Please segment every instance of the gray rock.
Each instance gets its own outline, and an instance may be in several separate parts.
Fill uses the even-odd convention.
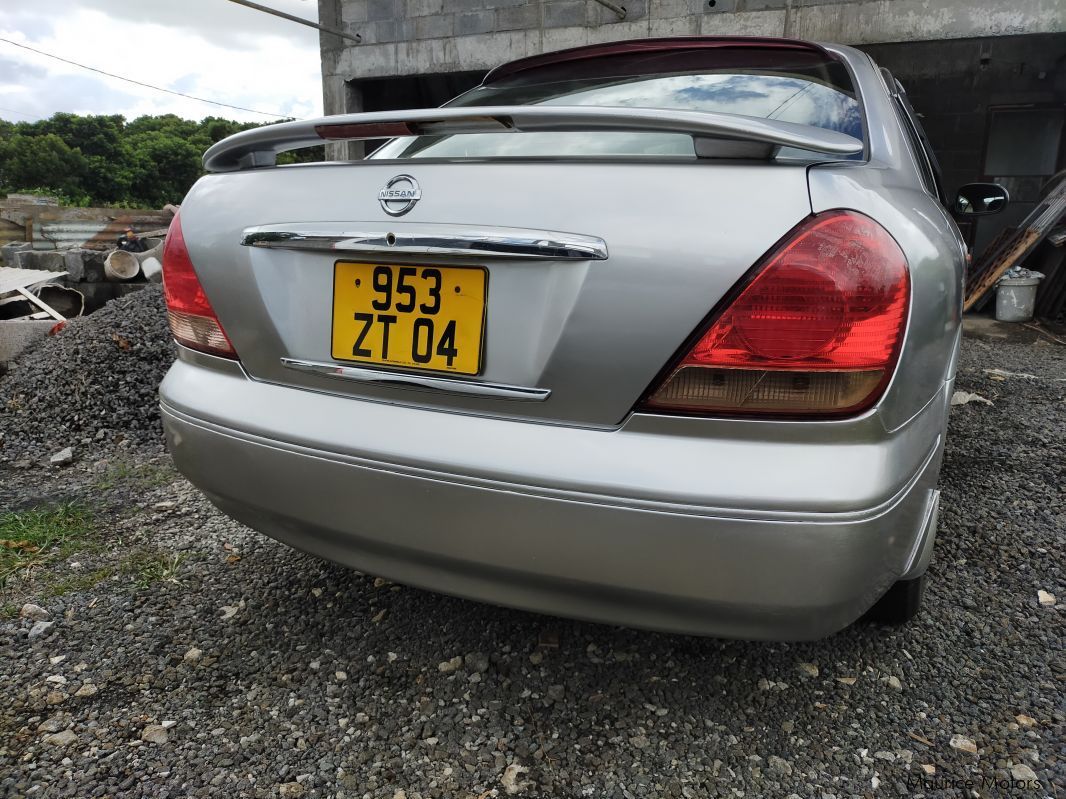
[[[467,655],[465,659],[465,664],[469,670],[479,673],[484,673],[488,670],[490,662],[488,656],[480,652],[475,652]]]
[[[52,466],[63,466],[70,465],[74,459],[73,451],[72,447],[67,447],[55,453],[50,457],[49,462]]]
[[[768,759],[768,763],[771,768],[778,773],[784,775],[791,775],[793,771],[792,765],[786,760],[778,756],[771,755]]]
[[[38,732],[45,732],[52,733],[60,731],[65,727],[67,722],[63,714],[52,717],[46,720],[39,725],[37,729]]]
[[[1010,768],[1011,777],[1015,780],[1024,782],[1035,783],[1039,780],[1037,774],[1028,766],[1024,764],[1016,764]]]
[[[167,730],[163,725],[147,725],[143,730],[141,734],[141,740],[147,742],[155,744],[164,744],[168,742],[169,738]]]
[[[77,738],[76,734],[70,730],[63,730],[63,731],[47,735],[43,738],[44,743],[59,747],[64,747],[76,742]]]
[[[34,640],[49,633],[54,626],[54,622],[44,621],[36,621],[28,632],[28,640]]]

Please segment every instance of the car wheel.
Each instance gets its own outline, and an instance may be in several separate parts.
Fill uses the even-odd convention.
[[[926,574],[913,579],[896,581],[889,589],[867,612],[863,618],[864,621],[890,625],[900,625],[909,621],[917,615],[920,609],[926,585]]]

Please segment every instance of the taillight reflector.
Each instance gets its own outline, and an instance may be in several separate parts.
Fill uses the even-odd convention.
[[[184,346],[210,354],[237,360],[237,354],[225,333],[197,277],[184,240],[179,214],[173,219],[167,235],[162,258],[164,292],[170,328],[175,339]]]
[[[864,411],[880,398],[891,376],[903,336],[909,300],[909,279],[905,257],[894,239],[875,221],[854,211],[834,211],[809,218],[767,256],[752,280],[684,353],[644,403],[650,409],[703,413],[817,415],[840,415]]]

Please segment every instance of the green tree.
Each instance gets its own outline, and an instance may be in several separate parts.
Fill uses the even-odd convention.
[[[121,115],[103,116],[81,116],[58,112],[50,119],[38,123],[37,129],[40,133],[59,135],[69,147],[78,149],[85,158],[86,163],[82,179],[82,191],[96,203],[105,204],[121,202],[129,197],[130,173],[125,164],[127,157],[126,148],[123,140],[125,121]]]
[[[130,157],[128,165],[130,172],[129,200],[147,207],[161,207],[167,203],[180,202],[183,196],[202,173],[201,148],[167,130],[150,130],[131,136],[128,142]]]
[[[53,189],[77,201],[86,196],[82,182],[87,166],[86,160],[79,150],[71,149],[57,134],[31,135],[17,134],[0,139],[0,184],[11,190],[35,188]]]
[[[203,172],[201,160],[204,151],[225,137],[259,126],[210,116],[196,123],[173,115],[143,116],[127,122],[121,115],[80,115],[59,113],[44,121],[12,123],[0,120],[0,191],[45,190],[77,204],[158,206],[179,201]],[[278,162],[284,164],[323,160],[325,148],[315,147],[281,154]]]

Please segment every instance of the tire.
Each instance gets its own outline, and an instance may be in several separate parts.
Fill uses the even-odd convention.
[[[913,579],[896,581],[888,590],[865,614],[863,621],[895,626],[904,624],[914,618],[920,610],[926,586],[926,574]]]

